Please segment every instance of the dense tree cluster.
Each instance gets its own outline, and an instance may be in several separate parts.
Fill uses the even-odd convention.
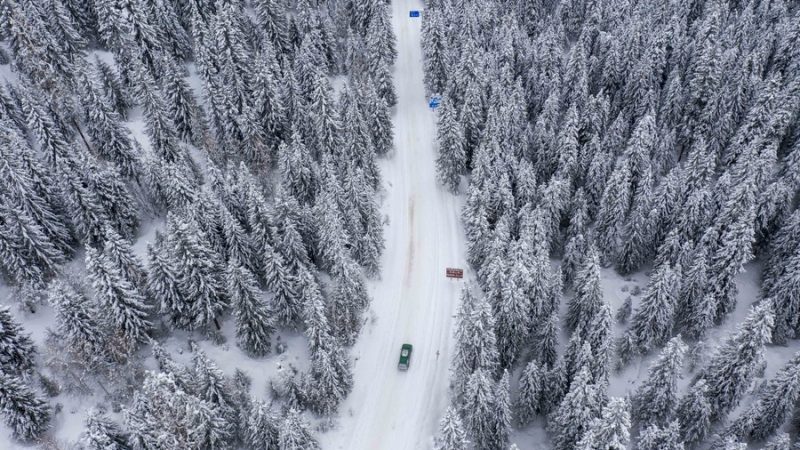
[[[135,396],[123,430],[98,412],[87,421],[86,446],[96,448],[176,448],[222,448],[246,437],[264,448],[311,448],[309,427],[301,415],[305,409],[331,415],[353,386],[348,347],[354,343],[370,301],[365,279],[379,275],[384,245],[377,193],[383,187],[376,159],[390,151],[393,140],[389,109],[397,102],[391,70],[397,55],[387,1],[183,0],[49,0],[42,2],[8,0],[0,12],[0,34],[7,45],[16,83],[0,86],[0,277],[21,289],[45,290],[57,317],[49,335],[48,366],[84,386],[91,377],[114,377],[114,366],[136,363],[138,349],[160,335],[162,326],[216,334],[226,316],[235,321],[236,344],[251,357],[269,354],[278,327],[301,329],[308,336],[312,360],[308,372],[297,376],[302,402],[279,417],[263,407],[246,434],[216,396],[189,384],[180,373],[150,373]],[[46,428],[48,412],[18,379],[33,370],[33,345],[10,315],[0,314],[0,355],[10,403],[9,423],[29,416],[31,423],[14,427],[19,438],[30,439]],[[146,247],[134,245],[143,222],[165,222]],[[75,256],[86,265],[86,280],[65,269]],[[333,90],[332,79],[337,75],[347,79],[342,90]],[[278,432],[267,436],[257,429],[268,423]]]
[[[463,406],[469,392],[499,381],[504,370],[520,369],[519,390],[513,402],[517,423],[524,426],[545,415],[554,448],[623,448],[631,435],[638,436],[638,448],[678,448],[705,440],[713,424],[722,423],[743,398],[763,365],[764,344],[786,342],[800,336],[798,276],[800,241],[800,214],[797,209],[800,150],[800,10],[795,2],[707,0],[684,2],[621,0],[520,0],[514,1],[430,0],[423,15],[425,82],[428,94],[439,94],[437,172],[443,186],[467,197],[463,213],[469,262],[477,275],[477,286],[464,298],[456,327],[456,351],[452,377],[454,402],[466,437],[483,448],[505,448],[494,441],[494,429],[484,426],[501,410]],[[737,276],[756,258],[763,262],[762,297],[745,322],[721,344],[682,398],[677,388],[686,347],[681,340],[696,341],[730,317],[737,304]],[[776,401],[766,394],[735,423],[729,448],[738,448],[742,441],[767,439],[784,423],[795,394]],[[616,334],[608,299],[603,298],[600,276],[602,267],[612,268],[622,276],[652,268],[644,294],[626,301],[615,317],[625,330]],[[630,405],[608,398],[609,367],[624,369],[632,360],[660,352],[647,379],[632,396]],[[769,386],[794,392],[791,364]],[[557,352],[561,322],[570,334],[562,355]],[[455,417],[443,422],[442,435],[452,439]],[[486,409],[482,423],[472,419]],[[567,307],[558,306],[563,292]]]

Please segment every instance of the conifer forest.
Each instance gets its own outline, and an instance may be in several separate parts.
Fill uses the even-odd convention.
[[[0,450],[800,450],[800,3],[796,0],[0,0]]]

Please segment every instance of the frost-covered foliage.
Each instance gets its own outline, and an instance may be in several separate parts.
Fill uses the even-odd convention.
[[[442,186],[465,194],[463,217],[469,261],[478,282],[466,309],[463,302],[457,325],[453,394],[458,400],[475,365],[464,365],[461,354],[492,346],[489,371],[496,381],[503,369],[519,369],[521,384],[514,402],[518,425],[527,426],[537,415],[548,416],[553,447],[572,448],[584,437],[583,449],[597,445],[586,432],[593,420],[601,418],[612,365],[623,372],[660,352],[646,381],[631,395],[631,422],[640,428],[640,448],[678,448],[703,442],[713,424],[722,423],[744,398],[764,363],[764,346],[771,342],[791,345],[798,336],[800,219],[797,209],[800,137],[800,54],[796,51],[800,28],[800,10],[794,2],[728,1],[670,2],[601,0],[597,1],[437,1],[427,2],[422,24],[425,82],[428,94],[440,94],[437,169]],[[682,393],[678,387],[685,347],[676,337],[692,342],[721,334],[713,329],[732,320],[739,300],[760,304],[757,309],[713,355],[694,355],[705,367]],[[605,267],[627,276],[649,270],[646,290],[625,300],[612,323],[603,292]],[[755,427],[770,430],[751,436],[757,411],[749,409],[737,428],[740,439],[729,444],[733,449],[745,439],[767,440],[786,420],[785,405],[766,399],[753,407],[775,409]],[[763,263],[761,298],[738,297],[742,271],[752,260]],[[599,403],[573,417],[564,402],[579,403],[578,374],[589,374],[583,383],[596,389]],[[490,337],[473,311],[486,310],[496,333]],[[571,333],[566,347],[556,345],[559,321]],[[558,307],[563,290],[567,308]]]
[[[313,364],[302,385],[304,408],[331,415],[353,387],[348,349],[357,339],[370,300],[365,279],[380,276],[384,241],[378,194],[383,186],[376,159],[390,152],[393,140],[390,109],[396,102],[392,67],[398,54],[386,2],[317,1],[97,0],[90,3],[72,0],[10,1],[0,11],[4,54],[14,76],[0,90],[0,275],[3,283],[35,292],[45,289],[56,318],[48,332],[47,364],[85,387],[92,378],[129,411],[127,422],[117,431],[98,413],[87,421],[86,446],[102,448],[121,444],[125,435],[133,448],[220,448],[245,442],[244,425],[228,428],[232,418],[213,410],[228,408],[213,394],[195,391],[203,376],[186,378],[174,369],[170,380],[156,374],[143,380],[139,350],[178,328],[221,339],[225,319],[235,321],[236,344],[251,357],[267,357],[277,328],[299,329],[308,335]],[[23,326],[0,313],[0,359],[10,377],[35,371],[34,349]],[[309,448],[310,430],[296,411],[284,419],[295,431],[269,441],[284,448]],[[172,382],[184,391],[164,405],[155,405]],[[139,246],[147,222],[156,224],[155,238]],[[331,80],[339,75],[347,79],[343,92],[334,91]],[[149,429],[169,415],[182,424]],[[198,416],[178,415],[177,410],[196,406]]]

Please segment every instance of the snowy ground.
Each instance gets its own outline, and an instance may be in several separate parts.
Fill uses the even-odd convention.
[[[465,248],[463,230],[459,220],[460,200],[440,187],[435,178],[435,115],[427,106],[423,81],[420,18],[409,18],[409,10],[423,8],[420,0],[393,0],[393,25],[399,53],[394,74],[398,101],[394,118],[395,154],[380,162],[386,192],[382,211],[390,218],[385,230],[386,243],[381,280],[371,283],[372,317],[353,349],[355,382],[354,390],[342,406],[338,427],[319,437],[324,449],[369,449],[428,449],[440,417],[447,405],[449,366],[452,343],[452,326],[461,288],[460,282],[445,279],[445,267],[464,265]],[[414,345],[409,371],[400,373],[397,368],[400,348],[404,342]]]

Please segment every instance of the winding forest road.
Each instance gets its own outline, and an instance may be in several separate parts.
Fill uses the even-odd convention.
[[[447,403],[450,360],[453,345],[452,326],[460,295],[461,282],[445,279],[445,266],[463,266],[465,258],[464,234],[459,220],[460,200],[440,186],[435,177],[435,114],[428,108],[424,90],[421,39],[421,18],[409,18],[409,10],[424,10],[421,0],[392,0],[392,23],[397,40],[398,58],[395,65],[394,78],[398,100],[394,117],[394,154],[380,162],[386,193],[382,210],[390,219],[385,229],[386,249],[383,257],[381,279],[370,283],[374,320],[367,323],[353,349],[355,385],[353,391],[341,407],[337,426],[320,438],[325,449],[348,450],[373,449],[429,449]],[[403,372],[397,370],[400,347],[405,342],[414,346],[409,371]]]

